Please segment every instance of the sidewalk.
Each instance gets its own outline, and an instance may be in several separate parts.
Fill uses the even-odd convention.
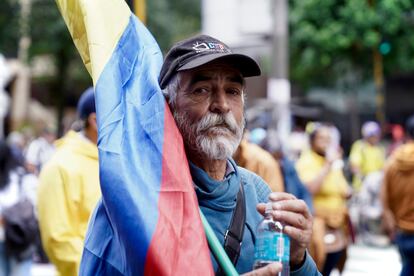
[[[349,247],[348,253],[348,257],[345,268],[342,276],[369,276],[373,275],[378,276],[398,276],[401,269],[401,264],[399,254],[395,246],[382,247],[371,247],[361,244],[356,244]],[[337,276],[340,274],[336,272],[331,274],[331,276]]]
[[[51,264],[35,264],[32,266],[31,275],[32,276],[55,276],[56,274],[56,272],[54,266]]]
[[[398,276],[401,269],[400,257],[396,248],[392,246],[382,248],[376,247],[371,247],[361,244],[356,244],[349,247],[348,255],[348,259],[346,263],[345,270],[342,276]],[[55,270],[52,264],[35,264],[32,269],[32,276],[55,276]],[[330,276],[339,276],[338,272],[334,271]]]

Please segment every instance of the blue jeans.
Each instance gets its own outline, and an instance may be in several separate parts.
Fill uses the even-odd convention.
[[[410,276],[414,275],[414,234],[410,234],[406,233],[398,232],[396,236],[396,240],[395,240],[398,247],[402,262],[402,270],[400,275],[403,276]]]
[[[328,253],[326,257],[325,263],[322,271],[322,275],[327,276],[329,276],[333,269],[338,265],[342,255],[343,254],[345,249],[337,252]]]
[[[19,261],[13,257],[8,255],[6,251],[5,244],[4,242],[0,242],[0,276],[27,276],[31,275],[31,272],[32,260],[30,259]]]

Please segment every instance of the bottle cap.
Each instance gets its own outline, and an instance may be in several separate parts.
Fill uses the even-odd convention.
[[[265,215],[266,214],[271,214],[271,213],[273,210],[272,206],[272,202],[270,201],[266,203]]]

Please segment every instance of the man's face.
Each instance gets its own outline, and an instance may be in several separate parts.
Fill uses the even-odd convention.
[[[378,144],[380,140],[380,136],[378,135],[374,135],[370,136],[367,138],[366,139],[369,144],[374,145]]]
[[[325,156],[326,153],[328,148],[331,143],[331,134],[330,129],[326,127],[323,127],[318,130],[316,134],[312,145],[312,149],[319,154]]]
[[[172,107],[175,119],[184,139],[187,149],[202,156],[204,158],[211,160],[223,160],[231,157],[237,148],[242,137],[244,126],[244,119],[243,115],[244,107],[243,93],[244,85],[243,78],[238,70],[224,63],[212,63],[194,69],[183,71],[179,73],[179,87]]]
[[[43,134],[43,136],[49,144],[52,144],[56,139],[56,135],[52,132],[47,132]]]

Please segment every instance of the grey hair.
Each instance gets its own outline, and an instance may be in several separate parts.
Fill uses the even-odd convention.
[[[170,80],[166,87],[162,90],[162,92],[167,101],[170,106],[174,106],[177,94],[177,90],[178,91],[180,87],[180,83],[181,79],[179,74],[178,73],[174,75],[173,75]],[[245,89],[243,89],[242,92],[242,98],[243,106],[247,98],[247,94],[245,93]],[[245,82],[243,78],[243,88],[245,88]]]
[[[169,82],[166,87],[162,90],[162,92],[164,96],[167,100],[169,105],[172,106],[175,104],[176,96],[177,96],[177,92],[180,86],[180,78],[179,74],[176,74],[172,76]]]

